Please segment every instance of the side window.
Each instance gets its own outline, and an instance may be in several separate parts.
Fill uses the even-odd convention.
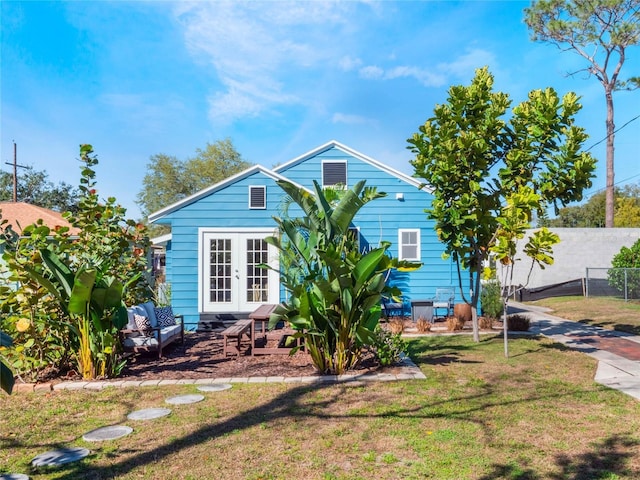
[[[324,161],[322,164],[322,183],[323,187],[329,187],[341,185],[346,188],[347,184],[347,165],[346,161]]]
[[[399,259],[404,260],[419,261],[421,257],[420,246],[420,229],[399,229],[398,232]]]
[[[266,186],[249,186],[249,209],[266,209]]]

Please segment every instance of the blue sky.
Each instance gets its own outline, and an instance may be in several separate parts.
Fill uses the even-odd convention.
[[[187,160],[208,143],[229,137],[245,160],[272,168],[333,139],[406,173],[413,173],[406,141],[433,112],[434,104],[445,102],[449,85],[469,83],[476,69],[487,64],[496,78],[495,88],[510,95],[515,104],[525,99],[530,90],[552,86],[562,94],[573,90],[581,96],[584,108],[577,120],[589,133],[588,148],[605,138],[605,107],[602,85],[583,73],[567,76],[585,67],[584,61],[574,53],[563,53],[552,45],[531,42],[522,14],[529,2],[514,1],[254,2],[83,1],[25,2],[1,1],[1,130],[0,159],[4,170],[13,159],[13,140],[18,144],[18,162],[48,172],[51,180],[79,184],[78,145],[91,143],[99,157],[98,188],[102,197],[115,196],[133,218],[140,216],[135,200],[151,156],[162,153]],[[640,120],[634,120],[616,135],[616,184],[640,182]],[[640,91],[616,93],[616,126],[620,128],[640,113]],[[604,141],[590,149],[599,162],[592,192],[605,187]],[[622,76],[639,75],[640,47],[629,48]]]

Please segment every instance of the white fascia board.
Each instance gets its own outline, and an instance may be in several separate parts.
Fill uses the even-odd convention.
[[[283,180],[290,181],[285,177],[261,165],[255,165],[251,167],[200,191],[160,210],[149,215],[148,219],[150,223],[154,223],[169,214],[181,208],[228,186],[240,180],[256,173],[261,173],[275,180]]]
[[[433,188],[428,185],[385,164],[359,152],[335,140],[332,140],[328,142],[273,169],[274,172],[279,172],[319,154],[333,147],[340,149],[346,153],[362,160],[417,188],[425,191],[429,193],[433,193]]]

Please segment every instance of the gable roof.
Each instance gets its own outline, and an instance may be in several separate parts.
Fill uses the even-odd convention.
[[[45,208],[22,202],[0,202],[0,208],[2,219],[7,220],[9,225],[11,225],[13,230],[21,234],[24,227],[36,223],[37,220],[42,219],[44,224],[53,230],[57,226],[69,227],[70,233],[77,234],[79,229],[71,226],[69,222],[63,218],[61,213]]]
[[[151,213],[148,217],[149,222],[153,223],[169,214],[218,191],[234,183],[258,172],[263,174],[275,180],[285,180],[290,182],[292,181],[279,173],[287,168],[302,162],[332,148],[337,148],[348,154],[381,170],[419,189],[431,192],[431,188],[416,179],[361,153],[334,140],[332,140],[296,158],[276,167],[272,170],[260,165],[255,165],[196,193],[155,212]],[[291,182],[302,188],[306,188],[294,182]]]
[[[173,212],[200,199],[205,197],[234,183],[256,173],[261,173],[275,180],[284,180],[291,181],[280,175],[260,165],[255,165],[234,175],[181,200],[170,205],[160,210],[150,214],[148,217],[149,222],[152,223]]]
[[[424,183],[389,166],[357,151],[335,140],[332,140],[296,158],[274,168],[273,172],[280,172],[286,169],[302,162],[332,148],[336,148],[391,175],[417,188],[423,187]],[[432,191],[427,187],[425,187],[428,192]]]

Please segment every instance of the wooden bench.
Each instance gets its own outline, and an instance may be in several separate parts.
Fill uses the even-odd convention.
[[[246,334],[251,340],[252,334],[252,319],[242,319],[244,320],[239,320],[231,326],[226,329],[222,332],[223,338],[223,353],[226,358],[228,352],[235,353],[238,357],[240,354],[240,347],[242,336]],[[235,339],[235,344],[231,342]]]

